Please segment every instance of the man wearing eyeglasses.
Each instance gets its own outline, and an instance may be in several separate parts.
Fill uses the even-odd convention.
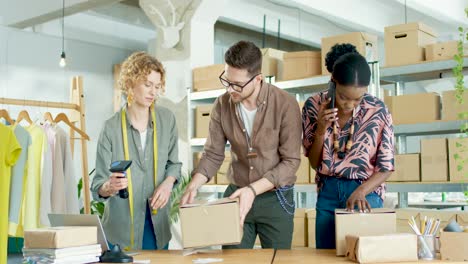
[[[228,140],[231,145],[232,160],[227,176],[230,182],[224,194],[225,197],[240,199],[240,221],[243,226],[244,234],[240,245],[224,246],[224,248],[252,248],[258,233],[263,248],[271,248],[290,249],[292,240],[294,208],[293,187],[296,180],[295,174],[300,164],[301,132],[301,119],[298,105],[294,98],[286,92],[264,81],[261,73],[262,53],[252,42],[240,41],[229,48],[225,55],[225,69],[219,77],[221,83],[228,91],[216,99],[211,115],[209,133],[202,157],[197,168],[192,173],[192,179],[181,200],[181,204],[192,203],[200,186],[210,180],[216,174],[224,159],[225,145]]]

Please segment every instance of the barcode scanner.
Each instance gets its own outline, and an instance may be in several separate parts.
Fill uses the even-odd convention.
[[[124,173],[125,175],[126,170],[131,166],[132,162],[132,160],[123,160],[119,161],[115,161],[111,163],[110,168],[110,172],[117,172]],[[125,189],[119,190],[119,197],[123,199],[128,199],[129,195],[128,190],[126,187]],[[125,176],[121,177],[118,178],[124,178]]]

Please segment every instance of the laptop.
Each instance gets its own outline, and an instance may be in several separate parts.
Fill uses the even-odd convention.
[[[83,214],[48,214],[49,219],[52,227],[63,226],[96,226],[98,235],[98,242],[101,246],[103,252],[109,250],[110,250],[101,222],[98,215]]]

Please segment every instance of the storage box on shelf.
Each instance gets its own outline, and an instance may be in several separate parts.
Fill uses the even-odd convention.
[[[387,181],[390,182],[416,182],[420,181],[420,154],[401,154],[399,155],[395,155],[395,170],[392,174]]]
[[[262,55],[262,73],[264,77],[271,77],[275,76],[276,81],[282,80],[281,79],[283,75],[283,62],[285,51],[283,51],[271,48],[263,48],[265,49],[261,49]]]
[[[288,52],[284,54],[283,69],[283,75],[281,80],[291,80],[307,78],[321,74],[321,53],[316,51],[301,51],[299,52]]]
[[[378,56],[378,47],[377,36],[363,32],[353,32],[350,33],[339,35],[322,38],[321,43],[321,54],[322,74],[330,74],[327,70],[325,65],[325,61],[326,55],[331,49],[335,44],[339,44],[348,43],[356,46],[357,51],[367,59],[367,61],[377,61],[379,57]]]
[[[448,181],[448,173],[447,138],[439,138],[435,139],[421,139],[421,181],[426,182],[444,182]]]
[[[425,57],[427,61],[436,60],[446,60],[453,59],[455,54],[457,54],[458,41],[447,41],[449,42],[436,43],[428,45],[425,48]]]
[[[218,78],[224,69],[225,64],[214,64],[216,65],[211,65],[203,67],[194,68],[192,72],[193,84],[193,91],[204,91],[218,89],[223,88]]]
[[[449,180],[452,182],[468,182],[468,177],[465,175],[468,175],[468,165],[466,162],[463,166],[460,162],[468,159],[468,138],[448,138],[449,162]]]
[[[456,93],[455,89],[450,91],[446,91],[442,93],[442,120],[446,120],[448,121],[455,120],[459,120],[459,114],[462,113],[467,113],[468,111],[468,92],[464,92],[463,95],[463,104],[459,104],[457,101],[456,97]]]
[[[396,124],[413,124],[430,122],[440,120],[440,96],[435,93],[420,93],[418,94],[413,94],[394,96],[386,96],[384,100],[392,115],[393,123]],[[425,107],[415,107],[416,102]]]
[[[384,34],[386,67],[418,63],[425,60],[425,54],[424,47],[428,45],[436,42],[436,33],[428,26],[422,23],[414,22],[415,23],[410,23],[385,27]]]
[[[210,120],[211,112],[213,105],[200,105],[195,108],[195,137],[198,138],[206,138],[208,137],[209,129],[209,124]]]

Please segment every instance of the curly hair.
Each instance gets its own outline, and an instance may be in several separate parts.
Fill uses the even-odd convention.
[[[161,88],[163,95],[165,91],[165,79],[166,75],[165,70],[161,62],[152,56],[145,52],[140,51],[132,54],[123,62],[120,73],[118,81],[118,85],[122,92],[128,97],[130,88],[135,86],[139,82],[147,80],[147,76],[153,71],[160,73],[161,77]]]
[[[327,69],[329,73],[332,73],[334,64],[338,59],[340,57],[345,54],[350,53],[358,53],[358,52],[355,46],[351,44],[347,43],[342,43],[344,44],[335,44],[326,55],[325,60],[325,64]]]

